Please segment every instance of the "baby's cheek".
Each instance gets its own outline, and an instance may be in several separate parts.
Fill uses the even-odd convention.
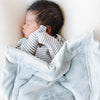
[[[31,27],[29,30],[29,34],[30,33],[34,32],[34,28]]]

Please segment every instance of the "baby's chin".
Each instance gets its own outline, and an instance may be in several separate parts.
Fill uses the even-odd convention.
[[[27,40],[28,38],[28,36],[24,34],[23,33],[23,38],[24,36]]]
[[[28,36],[23,32],[22,31],[23,36],[28,39]]]
[[[28,36],[24,35],[25,38],[28,39]]]

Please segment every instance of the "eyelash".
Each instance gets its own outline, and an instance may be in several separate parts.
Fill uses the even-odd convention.
[[[24,26],[26,24],[28,26],[31,24],[24,23]]]
[[[27,24],[28,27],[30,24]]]
[[[27,23],[25,23],[23,24],[29,26],[31,24]]]

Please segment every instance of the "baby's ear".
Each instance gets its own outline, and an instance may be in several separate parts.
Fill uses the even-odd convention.
[[[47,33],[52,36],[53,34],[52,33],[52,29],[50,25],[46,25],[47,28],[46,33]]]

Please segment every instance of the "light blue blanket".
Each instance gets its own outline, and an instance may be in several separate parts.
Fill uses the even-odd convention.
[[[94,37],[94,33],[92,30],[91,32],[84,35],[83,35],[77,39],[73,40],[69,40],[65,42],[63,46],[55,57],[50,64],[49,64],[44,61],[43,61],[36,57],[15,48],[9,47],[8,46],[5,50],[5,65],[3,73],[3,76],[1,84],[2,94],[2,100],[95,100],[91,94],[93,91],[93,86],[97,85],[96,84],[95,81],[93,84],[92,79],[91,66],[89,66],[89,63],[91,63],[91,50],[98,45],[98,41],[95,41]]]

